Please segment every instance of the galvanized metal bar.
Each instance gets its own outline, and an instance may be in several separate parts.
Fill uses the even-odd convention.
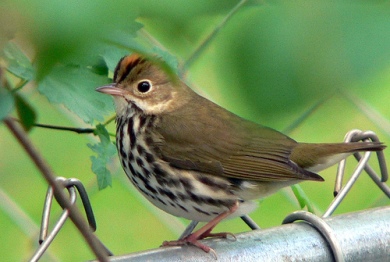
[[[237,240],[225,239],[211,239],[203,241],[216,251],[219,261],[313,261],[323,262],[333,261],[333,254],[325,238],[312,226],[304,221],[277,227],[237,234]],[[381,261],[390,261],[390,206],[330,217],[324,219],[332,230],[339,244],[346,262]],[[213,256],[191,246],[167,247],[121,256],[111,257],[110,261],[122,262],[127,261],[157,261],[161,262],[168,261],[216,261]],[[142,236],[137,240],[142,242]]]

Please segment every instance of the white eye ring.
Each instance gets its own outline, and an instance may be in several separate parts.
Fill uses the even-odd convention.
[[[153,86],[150,80],[145,79],[140,81],[139,81],[137,85],[137,91],[142,94],[145,94],[151,91]]]

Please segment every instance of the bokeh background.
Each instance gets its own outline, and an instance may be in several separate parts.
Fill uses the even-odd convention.
[[[29,104],[36,117],[27,116],[37,123],[84,128],[93,127],[114,116],[113,103],[109,98],[95,92],[94,88],[110,81],[115,64],[121,56],[135,51],[162,56],[195,91],[243,117],[286,133],[297,141],[314,142],[339,142],[350,129],[372,130],[388,145],[390,140],[390,1],[344,1],[340,3],[325,1],[234,1],[230,0],[206,1],[115,1],[3,0],[0,4],[0,67],[6,72],[3,76],[12,88],[23,87],[13,91]],[[91,170],[90,156],[95,154],[87,145],[99,142],[96,136],[33,127],[29,132],[29,137],[58,176],[79,178],[87,188],[98,225],[96,234],[116,256],[158,247],[163,241],[177,238],[189,222],[166,214],[146,202],[127,180],[116,156],[109,162],[109,169],[112,173],[112,186],[99,191],[95,174]],[[43,203],[48,185],[19,144],[4,124],[0,123],[0,244],[2,261],[24,261],[29,259],[36,249]],[[93,259],[93,255],[74,225],[68,221],[43,257],[41,261],[74,261]],[[287,214],[301,208],[290,189],[286,189],[260,202],[260,208],[250,216],[262,227],[278,226]],[[339,214],[390,204],[390,202],[368,177],[363,175],[335,213]],[[327,180],[323,183],[305,182],[301,186],[317,213],[322,214],[332,200],[332,196],[336,167],[320,173]],[[242,232],[250,230],[239,218],[220,223],[216,231]],[[17,106],[5,107],[3,95],[0,106],[2,116],[9,114],[20,119],[24,111]],[[62,210],[53,203],[52,221],[57,220]],[[348,163],[347,175],[352,173],[355,162],[352,158]],[[27,62],[17,56],[18,50],[26,54]],[[106,126],[111,133],[116,126],[112,123]],[[377,170],[377,165],[373,156],[371,162]]]

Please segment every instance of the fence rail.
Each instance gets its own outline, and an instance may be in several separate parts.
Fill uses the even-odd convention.
[[[210,239],[204,241],[215,250],[218,256],[218,261],[312,261],[323,262],[334,261],[334,255],[325,238],[316,229],[306,222],[297,222],[277,227],[237,234],[237,240],[223,239]],[[390,206],[340,215],[324,219],[332,230],[341,248],[344,261],[390,261]],[[110,261],[122,262],[127,261],[157,261],[161,262],[168,261],[216,261],[213,256],[191,246],[173,247],[160,248],[143,252],[133,253],[128,255],[111,257]],[[137,241],[144,241],[141,236]]]

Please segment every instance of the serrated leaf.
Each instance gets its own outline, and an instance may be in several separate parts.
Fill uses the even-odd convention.
[[[1,121],[11,113],[15,105],[14,97],[13,96],[11,92],[1,87],[0,88],[0,121]]]
[[[8,42],[3,50],[2,54],[4,57],[8,65],[7,70],[13,74],[23,79],[28,80],[32,80],[34,76],[34,69],[30,61],[27,56],[23,53],[17,45],[11,42]]]
[[[26,131],[29,131],[33,126],[36,120],[36,115],[35,111],[31,105],[21,96],[17,93],[15,96],[15,101],[17,112],[18,115],[22,125]]]
[[[92,164],[92,168],[91,166],[92,171],[96,174],[97,178],[98,186],[99,190],[105,189],[108,186],[112,187],[112,179],[110,171],[107,169],[105,163],[100,158],[93,156],[90,157]]]
[[[48,75],[39,83],[38,90],[49,99],[50,103],[57,103],[62,104],[77,115],[87,123],[91,123],[95,120],[100,122],[104,120],[103,115],[113,111],[113,104],[110,98],[95,91],[96,88],[105,84],[108,83],[107,77],[98,75],[91,72],[89,69],[80,67],[70,66],[58,65],[53,68],[52,72]]]
[[[88,148],[89,146],[96,154],[97,152],[97,156],[92,156],[90,157],[92,164],[92,171],[96,174],[98,183],[99,191],[107,187],[112,185],[111,173],[107,168],[107,164],[111,161],[112,157],[117,153],[116,148],[111,141],[108,133],[106,129],[103,125],[100,124],[96,126],[95,135],[98,135],[100,142],[96,144],[88,144]]]

